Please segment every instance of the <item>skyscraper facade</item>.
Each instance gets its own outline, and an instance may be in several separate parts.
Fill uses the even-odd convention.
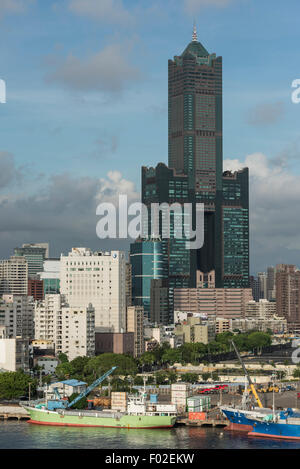
[[[43,270],[44,261],[47,257],[49,252],[49,245],[46,243],[38,243],[34,244],[23,244],[22,247],[14,249],[14,256],[23,256],[27,260],[28,264],[28,276],[33,277]]]
[[[223,174],[222,124],[222,58],[208,52],[197,39],[196,31],[194,30],[193,39],[180,56],[175,56],[173,60],[169,60],[168,71],[168,165],[178,173],[187,177],[189,191],[195,191],[195,202],[203,203],[205,208],[204,233],[204,245],[197,253],[197,269],[204,273],[215,271],[215,283],[217,288],[224,287],[234,288],[249,287],[249,234],[248,169],[233,174],[227,171]]]
[[[208,52],[198,40],[194,31],[193,39],[180,56],[175,56],[173,60],[169,60],[168,68],[169,72],[168,95],[169,100],[168,113],[169,124],[168,129],[169,136],[168,143],[168,166],[188,176],[189,188],[195,190],[196,202],[205,204],[205,225],[204,246],[197,253],[197,265],[199,270],[203,272],[216,271],[216,283],[218,287],[222,286],[221,271],[221,211],[222,189],[222,58]]]
[[[229,171],[224,171],[222,179],[222,191],[223,195],[222,200],[221,225],[222,223],[221,242],[222,247],[221,276],[222,283],[225,288],[249,288],[249,199],[248,178],[249,180],[248,168],[244,169],[233,173]]]
[[[149,317],[150,313],[150,296],[151,280],[164,278],[166,274],[164,264],[164,257],[162,247],[162,243],[160,239],[155,239],[151,238],[145,239],[138,239],[130,245],[130,258],[132,277],[132,304],[138,306],[143,306],[145,315]]]

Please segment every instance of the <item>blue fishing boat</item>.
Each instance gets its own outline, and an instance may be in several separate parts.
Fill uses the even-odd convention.
[[[293,410],[289,408],[285,411],[282,411],[276,414],[271,414],[264,416],[252,417],[254,416],[249,416],[249,421],[252,428],[248,433],[249,436],[266,437],[272,438],[289,439],[293,439],[300,440],[300,413]]]
[[[241,405],[240,407],[220,406],[220,409],[224,415],[230,422],[228,427],[226,427],[226,430],[232,430],[237,431],[248,432],[252,431],[253,420],[252,419],[264,417],[271,413],[269,408],[256,408],[248,409]]]

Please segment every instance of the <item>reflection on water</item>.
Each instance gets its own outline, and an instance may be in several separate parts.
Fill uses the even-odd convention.
[[[34,425],[24,422],[7,421],[9,422],[0,422],[0,448],[5,449],[18,448],[41,449],[45,448],[68,449],[74,448],[87,449],[152,449],[236,449],[249,449],[278,448],[295,449],[300,448],[300,443],[295,441],[286,441],[263,438],[249,437],[245,434],[227,431],[221,428],[178,427],[171,429],[133,430],[113,428],[59,427]]]

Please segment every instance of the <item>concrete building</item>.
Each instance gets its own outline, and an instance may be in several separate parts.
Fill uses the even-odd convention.
[[[20,337],[24,339],[34,339],[34,302],[33,297],[12,295],[4,295],[0,300],[0,324],[6,326],[7,330],[7,337],[10,338]]]
[[[95,325],[98,332],[121,332],[126,330],[126,262],[125,255],[122,251],[102,252],[97,252],[93,253],[90,249],[84,248],[74,248],[67,256],[61,255],[61,279],[60,288],[61,292],[65,297],[70,307],[85,307],[91,303],[95,309]]]
[[[254,330],[264,332],[270,330],[274,333],[281,334],[285,334],[287,331],[287,321],[283,318],[278,317],[274,316],[273,318],[245,318],[235,319],[231,320],[231,331],[238,330],[242,332],[246,332],[250,330]]]
[[[183,344],[183,335],[175,334],[175,326],[174,324],[166,326],[161,324],[160,325],[154,324],[148,324],[144,329],[145,342],[147,345],[147,350],[152,349],[154,344],[158,345],[162,345],[164,343],[168,343],[171,348],[176,348]]]
[[[39,366],[42,370],[43,374],[47,375],[50,374],[54,374],[56,368],[59,363],[58,359],[54,356],[48,355],[43,355],[45,356],[40,356],[34,357],[33,364],[34,362],[34,366]]]
[[[216,334],[218,334],[226,332],[232,332],[232,320],[230,319],[221,318],[217,317],[215,321],[215,328]]]
[[[35,311],[35,339],[49,341],[55,343],[55,352],[57,356],[60,353],[66,353],[70,361],[78,356],[93,356],[95,352],[95,313],[92,305],[77,307],[71,307],[67,303],[62,295],[46,295],[45,300],[40,302],[36,302]]]
[[[245,317],[246,311],[246,307],[249,301],[253,299],[252,294],[252,290],[249,288],[245,289],[217,288],[197,288],[193,289],[174,289],[174,310],[188,313],[205,315],[207,318],[220,317],[228,318]]]
[[[132,265],[129,263],[131,262],[126,262],[126,307],[131,306],[132,306]]]
[[[24,257],[20,257],[12,256],[9,260],[0,260],[0,296],[4,294],[23,295],[27,295],[28,291],[28,265],[27,261]]]
[[[193,316],[188,316],[187,321],[185,321],[181,324],[177,324],[175,327],[175,335],[183,336],[184,343],[200,343],[207,344],[215,338],[215,326],[214,322],[205,322],[201,320],[201,318]]]
[[[80,394],[82,391],[83,393],[86,389],[87,383],[74,379],[70,379],[62,381],[51,383],[48,387],[47,385],[46,396],[47,398],[52,399],[52,398],[57,399],[56,395],[55,394],[55,388],[56,388],[62,397],[70,397],[73,393]]]
[[[249,301],[247,305],[246,306],[246,318],[259,318],[264,319],[273,318],[274,315],[276,315],[276,302],[272,301],[269,301],[265,299],[261,299],[257,302],[253,301]]]
[[[14,372],[20,370],[29,371],[29,340],[17,337],[15,338],[0,338],[0,368],[6,371],[10,371]],[[2,327],[2,333],[0,333],[0,337],[5,335]]]
[[[101,332],[96,332],[95,337],[95,353],[98,354],[107,353],[126,354],[134,356],[135,352],[134,332],[120,333],[113,333],[109,332],[105,333]]]
[[[95,355],[95,312],[91,304],[86,307],[73,307],[65,306],[61,308],[61,311],[57,318],[56,350],[56,354],[65,353],[68,357],[70,361],[80,356],[91,356]]]
[[[275,301],[276,299],[276,268],[273,267],[273,266],[269,266],[267,270],[267,299],[270,301]]]
[[[32,296],[34,299],[35,300],[42,300],[44,297],[44,289],[43,280],[41,280],[38,278],[29,278],[28,281],[28,296]]]
[[[277,316],[283,317],[287,320],[289,328],[291,332],[296,328],[299,329],[300,323],[300,270],[294,265],[280,264],[276,266],[276,312]]]
[[[127,309],[127,333],[134,333],[134,357],[138,357],[143,354],[145,350],[144,343],[144,308],[141,306],[129,306]]]

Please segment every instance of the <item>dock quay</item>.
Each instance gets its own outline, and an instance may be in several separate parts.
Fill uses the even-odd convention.
[[[176,425],[183,425],[193,427],[212,427],[223,428],[228,426],[229,425],[229,421],[225,419],[216,419],[196,420],[190,420],[187,418],[180,418],[176,421]]]
[[[19,406],[1,406],[0,404],[0,420],[19,420],[17,421],[23,420],[27,420],[30,418],[26,410]]]

